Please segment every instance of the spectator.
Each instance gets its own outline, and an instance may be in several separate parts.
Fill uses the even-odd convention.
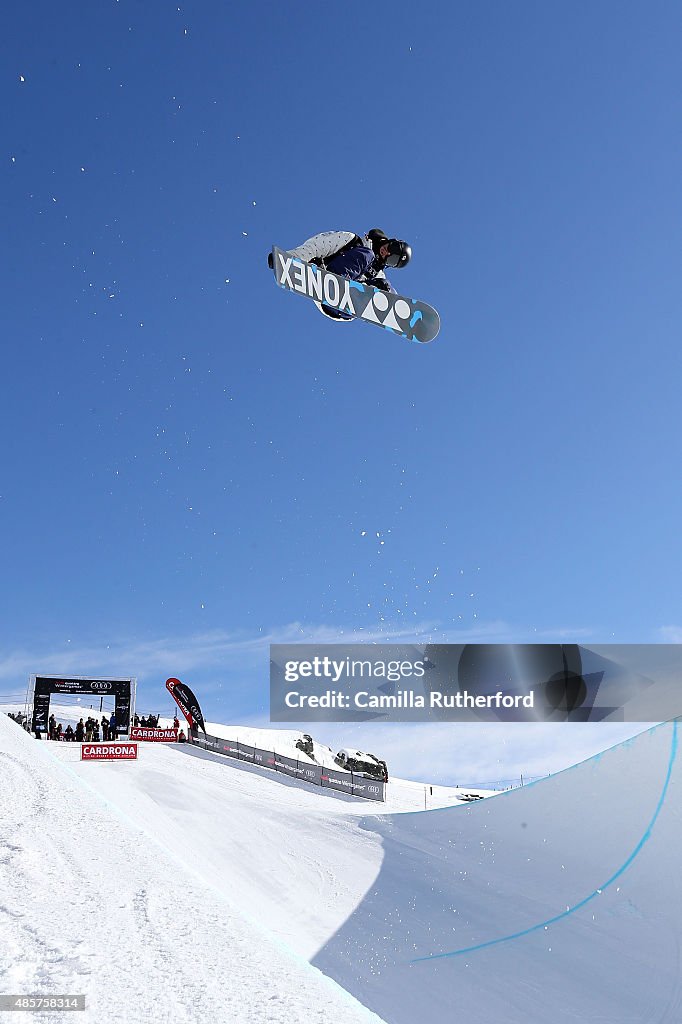
[[[56,719],[52,713],[49,718],[48,727],[48,736],[51,741],[55,740],[56,724]]]
[[[140,719],[139,717],[136,713],[133,720],[133,723],[134,727],[138,727],[140,724]]]
[[[115,712],[112,712],[109,722],[109,740],[115,741],[117,737],[117,722]]]
[[[93,737],[92,735],[93,742],[100,742],[100,728],[99,723],[95,720],[93,724]]]
[[[69,722],[64,732],[64,736],[66,741],[74,741],[74,732],[72,727]]]
[[[104,715],[101,720],[102,732],[102,739],[106,742],[109,738],[109,720]]]
[[[77,742],[82,743],[84,740],[85,728],[84,723],[82,717],[76,725],[75,734],[75,738]]]
[[[91,717],[88,717],[85,726],[85,738],[87,743],[92,742],[92,738],[93,730],[94,723]]]
[[[179,720],[176,715],[173,720],[173,728],[177,730],[178,728],[179,730]]]
[[[178,742],[181,743],[186,743],[187,741],[185,734],[184,729],[181,729],[178,736]]]
[[[55,731],[55,738],[58,742],[62,740],[62,732],[63,728],[61,722],[57,724]]]

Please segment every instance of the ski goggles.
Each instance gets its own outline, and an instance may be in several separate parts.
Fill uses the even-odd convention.
[[[410,247],[403,241],[396,239],[392,239],[388,241],[389,250],[389,254],[384,260],[384,266],[391,268],[399,268],[404,266],[409,262],[411,254]]]

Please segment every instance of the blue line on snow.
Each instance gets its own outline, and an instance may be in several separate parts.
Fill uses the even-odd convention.
[[[414,958],[408,962],[414,964],[444,958],[449,958],[474,952],[523,937],[541,929],[545,929],[581,909],[609,887],[628,869],[650,837],[666,797],[677,752],[677,719],[673,723],[672,738],[668,769],[659,800],[650,823],[630,855],[616,872],[600,887],[570,908],[551,918],[512,934],[453,951]]]

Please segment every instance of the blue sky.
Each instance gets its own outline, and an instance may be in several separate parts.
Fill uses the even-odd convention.
[[[2,582],[0,613],[0,690],[23,691],[30,670],[136,674],[150,711],[169,674],[187,678],[211,715],[226,721],[267,715],[267,638],[564,639],[647,642],[671,638],[682,619],[679,456],[681,205],[679,5],[671,2],[359,5],[96,3],[27,2],[8,13],[2,40],[2,187],[5,227],[2,375],[0,379]],[[264,260],[271,243],[292,247],[321,229],[366,230],[374,225],[411,242],[414,260],[393,283],[439,308],[443,326],[435,343],[421,348],[362,324],[340,326],[323,320],[309,302],[277,290]]]

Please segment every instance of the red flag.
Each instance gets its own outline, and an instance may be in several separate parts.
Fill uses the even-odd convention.
[[[191,730],[195,724],[206,734],[203,715],[196,697],[190,688],[184,684],[177,678],[171,677],[166,681],[166,686],[176,702],[186,719]]]

